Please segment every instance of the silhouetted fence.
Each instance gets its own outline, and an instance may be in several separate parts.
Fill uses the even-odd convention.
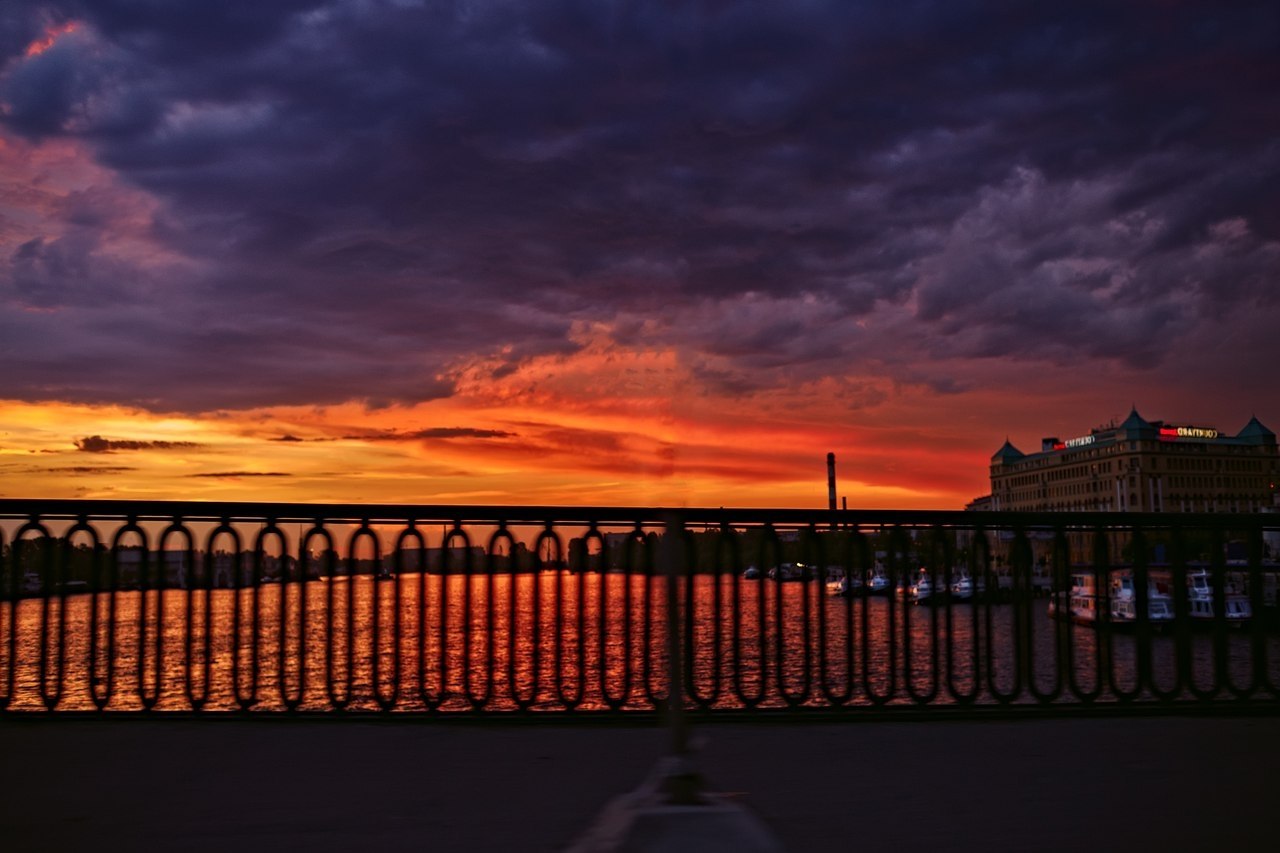
[[[545,508],[2,500],[0,506],[0,708],[6,711],[351,711],[491,715],[548,713],[623,714],[659,711],[668,697],[669,648],[678,648],[684,706],[703,714],[1023,713],[1165,709],[1280,709],[1275,515],[1046,514],[735,509]]]

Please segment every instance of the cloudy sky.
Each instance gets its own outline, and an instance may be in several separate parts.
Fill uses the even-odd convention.
[[[825,452],[837,453],[841,491],[853,506],[956,508],[987,489],[987,460],[1008,436],[1027,451],[1046,435],[1073,436],[1127,412],[1236,433],[1253,414],[1280,431],[1280,7],[1272,2],[807,2],[502,2],[498,0],[231,0],[195,4],[137,0],[15,1],[0,6],[0,495],[452,502],[825,506]]]

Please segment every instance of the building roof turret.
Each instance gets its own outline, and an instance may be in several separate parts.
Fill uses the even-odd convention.
[[[991,457],[991,463],[1000,463],[1002,464],[1016,461],[1025,457],[1025,454],[1012,445],[1007,437],[1002,447]]]
[[[1134,439],[1139,438],[1154,438],[1156,434],[1156,429],[1152,424],[1140,416],[1134,405],[1129,415],[1119,428],[1126,438]]]
[[[1252,444],[1275,445],[1277,435],[1265,426],[1254,416],[1238,434],[1236,438]]]

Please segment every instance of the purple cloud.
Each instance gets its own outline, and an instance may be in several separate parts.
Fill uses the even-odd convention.
[[[948,376],[964,360],[1090,361],[1158,371],[1171,365],[1167,341],[1221,333],[1245,317],[1280,318],[1272,280],[1280,247],[1278,115],[1280,14],[1272,2],[1214,7],[1086,2],[1009,14],[1005,3],[738,5],[664,11],[574,2],[444,8],[334,2],[223,3],[167,9],[109,0],[49,3],[39,14],[0,13],[0,122],[9,133],[36,142],[70,138],[156,203],[143,227],[122,241],[107,190],[45,212],[34,232],[0,256],[0,397],[122,403],[157,410],[211,411],[269,405],[417,402],[454,395],[459,367],[483,358],[500,377],[532,359],[576,354],[583,323],[605,329],[619,345],[674,348],[708,389],[745,394],[848,374],[851,365],[934,387],[963,387],[982,378]],[[47,23],[77,19],[85,26],[36,57],[22,53]],[[1280,354],[1278,335],[1254,341],[1243,366],[1259,383]]]

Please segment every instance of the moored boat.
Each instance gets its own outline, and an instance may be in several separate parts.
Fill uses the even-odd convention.
[[[877,563],[868,573],[864,587],[866,595],[887,595],[890,588],[889,580],[883,566]]]
[[[846,584],[846,576],[843,566],[830,565],[825,568],[825,584],[827,589],[831,594],[840,595],[842,589]]]
[[[1188,596],[1188,612],[1194,624],[1211,625],[1216,618],[1215,599],[1212,581],[1209,571],[1202,569],[1191,571],[1187,576]],[[1242,626],[1252,618],[1252,606],[1248,596],[1232,583],[1226,583],[1224,587],[1224,616],[1226,623],[1231,626]]]
[[[912,578],[906,593],[913,602],[919,604],[933,599],[935,600],[943,598],[948,594],[949,590],[943,578],[933,576],[927,568],[921,568],[917,574]]]
[[[985,591],[985,580],[980,577],[976,579],[971,576],[967,570],[961,570],[960,574],[954,578],[951,587],[951,596],[954,601],[970,601],[982,595]]]
[[[856,574],[844,574],[836,583],[833,589],[833,594],[843,597],[852,597],[864,595],[867,593],[866,585],[861,577]]]
[[[1139,620],[1138,605],[1132,572],[1128,570],[1110,572],[1107,595],[1100,595],[1097,588],[1097,578],[1093,570],[1081,570],[1072,573],[1072,585],[1069,592],[1050,597],[1048,608],[1050,614],[1058,618],[1069,618],[1078,623],[1096,627],[1103,622],[1103,603],[1105,602],[1106,623],[1115,628],[1133,627]],[[1147,622],[1157,628],[1172,622],[1174,616],[1171,597],[1149,580],[1147,600]]]
[[[768,578],[780,581],[802,581],[810,579],[812,575],[807,564],[786,562],[768,570]]]
[[[1122,627],[1135,624],[1138,620],[1138,603],[1132,572],[1118,572],[1111,580],[1110,610],[1111,622]],[[1147,613],[1149,622],[1156,627],[1172,622],[1174,616],[1171,596],[1158,590],[1154,582],[1148,582]]]

